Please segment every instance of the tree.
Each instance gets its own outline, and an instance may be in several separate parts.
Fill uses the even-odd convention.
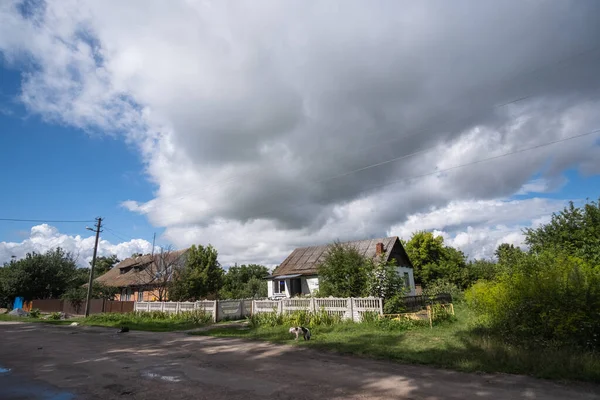
[[[182,301],[189,300],[199,300],[211,296],[218,297],[218,293],[222,286],[223,276],[224,272],[218,261],[218,251],[210,244],[206,247],[200,245],[196,246],[192,245],[188,251],[185,267],[180,270],[176,270],[169,290],[169,299],[174,300]]]
[[[431,232],[419,231],[414,233],[404,247],[413,265],[413,271],[415,282],[419,284],[426,283],[427,277],[423,278],[423,270],[427,270],[432,269],[431,265],[438,264],[442,258],[444,253],[443,238],[440,236],[434,236]]]
[[[147,286],[153,289],[158,301],[166,301],[168,297],[168,292],[176,270],[183,267],[185,263],[185,253],[181,253],[173,250],[171,246],[161,247],[158,253],[154,254],[152,258],[148,258],[147,264],[138,266],[141,270],[137,275],[138,279],[138,285],[141,287]]]
[[[395,259],[385,261],[382,257],[374,261],[369,260],[367,272],[368,277],[366,291],[367,295],[387,299],[394,296],[404,296],[408,290],[406,283],[403,278],[399,273],[397,263]]]
[[[27,300],[51,298],[60,298],[64,292],[76,284],[77,267],[73,256],[59,247],[54,250],[50,250],[43,254],[33,252],[28,254],[24,258],[4,266],[2,286],[6,297],[10,299],[21,296]]]
[[[243,265],[238,266],[237,264],[228,269],[223,278],[223,285],[219,297],[229,299],[256,298],[260,298],[267,297],[267,283],[263,278],[269,274],[268,269],[264,266],[255,264]]]
[[[536,228],[528,228],[524,230],[526,236],[525,242],[529,247],[531,252],[538,253],[545,251],[569,253],[597,265],[600,264],[600,202],[596,201],[589,202],[580,208],[574,206],[572,201],[561,212],[553,214],[550,222]]]
[[[319,293],[323,296],[348,297],[359,297],[364,295],[367,289],[367,284],[368,272],[370,268],[370,263],[354,248],[336,241],[329,248],[324,260],[320,265],[318,269],[319,281]]]
[[[94,278],[95,278],[104,274],[113,268],[116,264],[120,262],[117,255],[113,255],[109,256],[103,256],[97,257],[94,270]],[[91,261],[90,264],[91,267]]]
[[[463,252],[452,247],[444,245],[443,237],[439,236],[434,236],[432,232],[420,231],[413,234],[410,240],[406,243],[405,248],[414,267],[413,271],[416,283],[422,284],[425,286],[429,283],[444,280],[460,287],[465,287],[467,280],[465,279],[466,269],[466,257]]]

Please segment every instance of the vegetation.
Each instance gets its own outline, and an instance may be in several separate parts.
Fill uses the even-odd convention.
[[[101,256],[97,257],[94,269],[94,278],[102,275],[111,270],[114,266],[120,262],[117,256],[113,254],[114,255],[108,256]],[[90,264],[91,267],[91,261]]]
[[[212,319],[211,315],[201,310],[195,310],[193,311],[181,312],[177,314],[157,311],[151,312],[135,312],[122,314],[116,313],[108,313],[92,315],[85,319],[79,322],[84,325],[113,327],[118,328],[125,326],[133,330],[158,331],[169,331],[190,329],[202,326],[211,323]]]
[[[372,296],[381,297],[386,301],[387,307],[386,312],[395,312],[399,304],[398,300],[405,295],[408,289],[403,279],[398,273],[395,260],[387,261],[381,258],[375,261],[364,257],[353,247],[336,242],[331,245],[323,262],[319,267],[319,296],[326,297],[330,296],[339,297],[355,297]]]
[[[193,301],[198,300],[212,296],[217,297],[218,293],[222,286],[223,276],[224,272],[217,259],[218,253],[216,249],[210,245],[205,247],[201,245],[198,246],[192,245],[187,253],[187,259],[184,268],[174,271],[174,275],[169,290],[169,299],[177,301]]]
[[[223,285],[220,291],[219,297],[223,299],[267,298],[267,283],[263,278],[269,274],[269,270],[264,266],[255,264],[243,265],[236,265],[230,267],[223,277]]]
[[[289,333],[285,325],[259,324],[246,329],[234,328],[217,328],[193,334],[252,339],[310,347],[316,349],[416,364],[424,364],[467,372],[500,372],[532,375],[540,378],[582,380],[600,382],[600,357],[598,353],[583,352],[579,350],[565,348],[557,350],[525,348],[506,343],[500,335],[493,335],[483,329],[478,314],[463,305],[455,307],[457,320],[438,322],[432,330],[427,323],[406,320],[402,321],[384,320],[365,323],[355,323],[315,324],[311,327],[312,337],[310,341],[293,341],[294,336]]]
[[[74,257],[60,248],[56,248],[43,254],[34,252],[27,254],[25,258],[5,264],[0,275],[0,298],[4,299],[5,305],[9,305],[14,297],[21,296],[26,300],[49,298],[59,298],[70,288],[77,284],[77,269]]]

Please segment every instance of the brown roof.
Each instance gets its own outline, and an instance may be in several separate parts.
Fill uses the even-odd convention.
[[[154,256],[148,254],[143,256],[126,258],[110,270],[94,280],[107,286],[120,287],[143,285],[151,284],[154,279],[153,277],[156,271],[158,271],[157,264],[160,260],[161,254],[154,254]],[[174,262],[187,252],[188,248],[182,250],[172,251],[165,260],[167,264]],[[144,269],[134,267],[144,267]]]
[[[318,266],[323,262],[326,256],[329,245],[316,246],[297,248],[273,271],[272,276],[276,276],[293,274],[310,275],[316,275]],[[405,253],[397,236],[392,237],[345,242],[341,244],[350,246],[354,248],[363,256],[372,259],[376,257],[376,247],[377,243],[383,243],[385,257],[388,261],[395,246],[400,246],[401,250],[397,248],[396,252]]]

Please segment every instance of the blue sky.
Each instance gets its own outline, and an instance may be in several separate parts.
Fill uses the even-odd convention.
[[[145,217],[130,212],[120,205],[122,201],[130,199],[151,200],[154,188],[144,174],[144,166],[137,151],[120,138],[96,133],[91,134],[66,126],[44,121],[37,115],[29,113],[17,99],[20,93],[21,71],[8,69],[3,64],[0,70],[0,90],[2,101],[0,105],[0,125],[3,131],[0,137],[2,181],[4,195],[0,197],[1,218],[68,220],[92,220],[98,216],[103,217],[107,226],[128,240],[132,238],[143,238],[151,241],[154,231],[159,237],[162,230],[151,226]],[[29,236],[29,230],[34,224],[27,222],[0,222],[0,241],[20,242]],[[86,235],[85,224],[53,223],[62,233]],[[110,241],[122,241],[107,230],[103,235]]]
[[[0,162],[3,194],[0,198],[0,218],[49,219],[91,219],[101,215],[107,224],[99,254],[116,253],[123,258],[136,251],[149,252],[154,231],[160,244],[180,248],[196,244],[214,244],[224,265],[247,263],[279,264],[295,247],[391,235],[407,239],[417,230],[430,230],[474,258],[490,257],[500,243],[523,245],[522,229],[545,223],[570,200],[597,199],[600,193],[600,134],[576,137],[600,128],[600,42],[600,2],[590,1],[468,3],[468,11],[449,2],[395,2],[339,4],[293,0],[265,2],[259,10],[252,1],[226,5],[218,2],[156,1],[148,8],[146,0],[88,2],[36,1],[7,0],[0,3]],[[94,243],[84,224],[0,222],[0,262],[59,245],[80,255],[82,266],[90,259]]]

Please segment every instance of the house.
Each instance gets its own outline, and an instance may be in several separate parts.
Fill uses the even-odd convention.
[[[150,254],[127,258],[119,263],[106,273],[96,278],[95,281],[107,286],[117,287],[121,291],[116,295],[116,300],[127,301],[156,301],[165,298],[168,283],[171,279],[173,270],[184,266],[188,249],[172,251],[152,255]]]
[[[268,281],[268,298],[292,297],[296,295],[309,295],[319,288],[318,267],[324,261],[329,245],[296,248],[273,272],[270,276],[266,277]],[[413,267],[405,250],[397,236],[385,238],[346,242],[342,244],[355,248],[364,257],[375,259],[382,256],[386,262],[395,259],[399,272],[410,289],[410,295],[415,295],[415,286],[413,274]]]

